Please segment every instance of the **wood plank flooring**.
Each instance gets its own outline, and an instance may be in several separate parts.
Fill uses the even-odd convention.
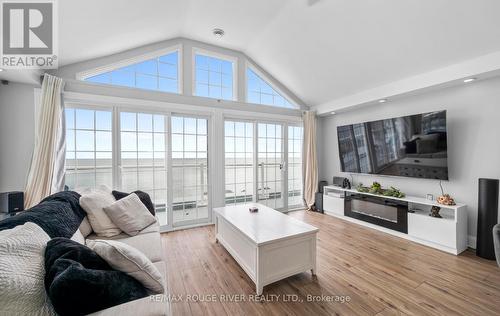
[[[303,273],[264,287],[264,301],[256,302],[255,285],[224,248],[215,242],[213,225],[163,234],[162,239],[167,264],[169,293],[175,296],[171,304],[173,315],[376,315],[500,315],[500,271],[495,262],[478,258],[469,250],[458,256],[452,255],[330,216],[303,211],[289,212],[289,215],[320,228],[317,245],[318,259],[317,278],[308,273]],[[337,301],[310,302],[307,295],[313,295],[318,299],[337,299]],[[349,301],[338,301],[349,296]]]

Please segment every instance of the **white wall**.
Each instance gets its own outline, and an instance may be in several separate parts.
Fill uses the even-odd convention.
[[[495,78],[431,92],[397,99],[384,104],[365,106],[354,110],[320,118],[318,126],[318,148],[320,176],[320,180],[327,180],[331,183],[333,175],[349,177],[349,174],[340,172],[336,126],[439,110],[447,109],[449,181],[443,181],[444,190],[449,193],[458,201],[468,205],[468,224],[469,244],[475,246],[477,219],[478,177],[500,178],[500,77]],[[396,186],[410,195],[426,196],[427,192],[436,196],[440,195],[439,181],[420,179],[358,175],[354,175],[354,183],[360,183],[369,184],[373,181],[378,181],[384,186]]]
[[[34,144],[34,86],[16,83],[9,83],[9,85],[0,85],[0,192],[16,190],[24,190]]]

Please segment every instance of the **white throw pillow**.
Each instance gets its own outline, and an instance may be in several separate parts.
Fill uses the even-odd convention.
[[[140,282],[153,294],[157,294],[164,293],[164,289],[163,278],[160,272],[148,258],[141,252],[135,248],[124,243],[113,240],[92,240],[88,239],[86,243],[89,248],[93,250],[102,258],[114,269],[126,273]]]
[[[95,191],[81,196],[79,201],[81,206],[87,214],[87,217],[93,230],[98,236],[105,237],[110,237],[115,236],[121,233],[121,231],[111,220],[104,211],[104,208],[114,203],[115,199],[111,193],[108,193],[99,191]]]
[[[109,206],[104,208],[104,211],[109,218],[123,231],[129,235],[133,236],[137,235],[140,231],[154,223],[156,219],[149,211],[135,193],[133,193],[115,202]]]
[[[44,266],[44,255],[46,245],[50,238],[41,227],[33,223],[29,222],[23,225],[17,226],[11,229],[0,231],[0,315],[55,315],[55,312],[45,291],[44,282],[45,271]]]
[[[79,226],[79,229],[84,237],[86,237],[92,233],[92,228],[88,219],[86,215]]]

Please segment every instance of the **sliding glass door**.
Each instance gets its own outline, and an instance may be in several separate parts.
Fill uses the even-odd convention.
[[[156,212],[161,225],[167,225],[167,167],[167,124],[168,116],[160,114],[141,113],[131,112],[120,112],[120,147],[119,178],[121,190],[128,192],[139,190],[143,191],[149,194],[155,206]]]
[[[256,201],[278,210],[302,207],[302,137],[303,130],[301,126],[294,126],[281,123],[232,120],[227,119],[224,126],[225,168],[225,205],[246,203]]]
[[[172,116],[171,120],[172,140],[172,168],[173,218],[173,226],[189,225],[209,220],[208,203],[208,138],[208,120],[204,118],[200,118],[179,116]]]
[[[283,141],[283,125],[279,124],[261,123],[257,123],[258,129],[257,155],[258,159],[257,182],[257,201],[274,209],[283,209],[285,206],[284,182],[285,174],[285,167]]]
[[[157,112],[135,111],[123,110],[117,107],[106,110],[84,106],[75,108],[66,108],[66,188],[72,190],[100,189],[104,185],[109,188],[129,192],[140,190],[149,194],[155,207],[157,217],[161,225],[168,229],[190,225],[210,222],[211,218],[209,210],[208,143],[209,119],[205,117],[198,117]]]
[[[225,134],[225,204],[236,204],[249,202],[253,201],[254,191],[254,130],[252,122],[236,121],[226,121],[224,126]]]

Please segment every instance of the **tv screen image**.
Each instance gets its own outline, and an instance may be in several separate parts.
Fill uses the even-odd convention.
[[[342,172],[385,175],[433,179],[448,180],[446,111],[433,112],[348,125],[337,127],[338,144]]]

